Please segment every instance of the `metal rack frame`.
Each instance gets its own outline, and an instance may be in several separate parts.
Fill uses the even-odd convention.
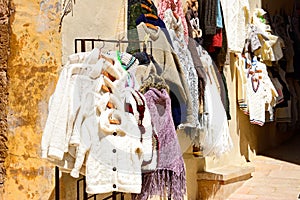
[[[91,49],[90,50],[94,49],[97,42],[101,42],[106,43],[104,42],[113,43],[117,43],[117,47],[119,47],[119,52],[120,50],[120,44],[123,43],[145,43],[149,44],[150,48],[150,55],[152,55],[152,41],[141,41],[139,40],[135,41],[115,40],[107,40],[101,39],[97,38],[99,39],[75,39],[75,53],[90,51],[87,49],[87,45],[88,41],[91,45]],[[83,200],[87,200],[92,198],[95,200],[97,199],[97,194],[91,195],[89,196],[86,192],[86,182],[85,177],[84,177],[77,180],[77,188],[76,186],[77,191],[76,192],[77,196],[77,200],[80,200],[80,185],[82,181],[83,187]],[[55,170],[55,200],[60,200],[60,190],[59,173],[59,169],[56,165]],[[107,199],[117,200],[117,196],[120,195],[121,199],[122,200],[124,200],[124,193],[120,192],[112,192],[112,194],[108,196],[101,200],[109,200]],[[79,48],[80,46],[80,50],[79,52]]]

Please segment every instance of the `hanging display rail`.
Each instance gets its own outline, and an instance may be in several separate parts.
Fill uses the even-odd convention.
[[[103,46],[99,48],[101,48],[104,47],[105,43],[117,43],[116,47],[117,47],[120,52],[121,49],[121,44],[128,43],[140,43],[145,44],[146,42],[148,46],[149,44],[150,54],[151,56],[152,54],[152,41],[133,40],[115,40],[97,39],[75,39],[75,53],[81,52],[85,52],[94,49],[97,43],[103,43]],[[89,49],[86,48],[90,47],[89,48]]]
[[[120,52],[121,48],[121,44],[124,43],[140,43],[144,44],[143,46],[144,50],[146,49],[145,45],[146,43],[149,45],[150,49],[150,55],[152,55],[152,41],[128,40],[109,40],[101,39],[97,38],[99,39],[75,39],[75,53],[89,51],[95,48],[97,44],[97,47],[99,43],[102,43],[102,46],[96,48],[103,48],[105,45],[105,43],[117,43],[116,47],[117,47]],[[92,199],[96,200],[97,198],[97,194],[94,194],[89,196],[86,192],[86,185],[85,176],[77,180],[77,185],[76,190],[77,200],[80,200],[81,195],[82,196],[84,200]],[[60,200],[60,188],[59,173],[59,169],[56,165],[55,170],[55,200]],[[107,199],[117,200],[117,196],[120,195],[120,200],[124,200],[124,193],[120,192],[112,192],[112,194],[110,195],[101,200],[109,200]],[[83,185],[83,190],[81,194],[80,188],[80,184],[82,183]]]

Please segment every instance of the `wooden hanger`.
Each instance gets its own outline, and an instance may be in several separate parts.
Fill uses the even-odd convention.
[[[110,116],[109,120],[110,124],[114,124],[118,125],[121,124],[121,120],[117,119],[115,119]]]
[[[111,91],[107,86],[103,85],[102,84],[101,88],[104,92],[108,92],[111,93]]]
[[[159,17],[151,13],[148,13],[143,15],[147,18],[153,18],[157,20],[158,18]]]
[[[145,23],[145,25],[149,28],[153,29],[157,31],[158,29],[158,27],[154,25],[149,23]]]
[[[147,0],[149,4],[150,2],[151,6],[153,3],[151,0]]]
[[[104,70],[103,69],[102,74],[107,77],[113,82],[117,79],[106,71]]]
[[[113,65],[114,65],[114,60],[108,57],[107,57],[102,54],[100,54],[98,58],[98,59],[103,58],[104,59]]]
[[[107,107],[111,109],[115,107],[114,106],[111,102],[108,102],[107,105]]]
[[[119,120],[115,119],[109,119],[110,124],[114,124],[119,125],[121,124]]]
[[[171,11],[173,12],[173,16],[177,19],[175,20],[178,20],[178,16],[176,12],[175,11]]]
[[[152,9],[146,5],[145,4],[141,4],[141,7],[149,11],[150,12],[152,12]]]

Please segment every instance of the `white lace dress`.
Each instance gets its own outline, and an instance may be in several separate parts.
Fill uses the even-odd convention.
[[[203,120],[204,130],[200,137],[200,143],[203,148],[203,156],[219,156],[231,150],[233,145],[229,130],[226,113],[221,98],[217,85],[217,81],[215,78],[212,60],[207,51],[202,48],[198,49],[201,61],[207,73],[207,83],[205,88],[204,103],[204,111]]]
[[[178,20],[175,18],[171,9],[167,9],[164,14],[164,21],[166,26],[168,30],[173,44],[174,50],[178,56],[180,63],[182,66],[184,74],[187,80],[189,90],[191,95],[192,106],[192,112],[194,121],[190,122],[191,126],[194,127],[199,127],[199,121],[198,117],[199,109],[199,97],[198,78],[196,70],[194,66],[190,51],[189,51],[186,43],[184,39],[184,31],[182,23],[181,18],[178,18]]]

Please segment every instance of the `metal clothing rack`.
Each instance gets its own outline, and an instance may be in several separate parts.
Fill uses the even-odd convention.
[[[105,44],[105,42],[112,43],[117,43],[117,46],[119,49],[120,52],[121,44],[128,43],[146,43],[149,45],[150,49],[150,55],[152,55],[152,41],[134,40],[113,40],[101,39],[97,38],[99,39],[75,39],[75,53],[81,52],[85,52],[94,49],[97,43],[101,43]],[[89,48],[86,46],[90,45],[90,49],[86,49]],[[79,49],[80,46],[80,51]]]
[[[124,43],[147,43],[150,47],[150,55],[152,55],[152,41],[131,40],[130,41],[126,40],[109,40],[101,39],[97,38],[99,39],[75,39],[75,53],[82,52],[90,51],[90,50],[94,49],[97,43],[102,43],[104,44],[105,42],[112,43],[117,43],[117,47],[118,47],[120,52],[121,44]],[[96,200],[97,198],[97,194],[91,195],[89,196],[86,192],[86,186],[85,175],[84,177],[77,180],[76,195],[77,193],[77,200],[80,200],[80,196],[83,196],[83,200],[93,199]],[[55,200],[60,200],[60,190],[59,173],[59,169],[56,165],[55,170]],[[112,192],[112,194],[108,196],[101,200],[107,200],[111,199],[113,200],[117,200],[117,196],[120,195],[121,199],[122,200],[124,200],[124,193],[120,192]],[[84,194],[80,195],[80,186],[81,182],[83,185],[83,193]]]

